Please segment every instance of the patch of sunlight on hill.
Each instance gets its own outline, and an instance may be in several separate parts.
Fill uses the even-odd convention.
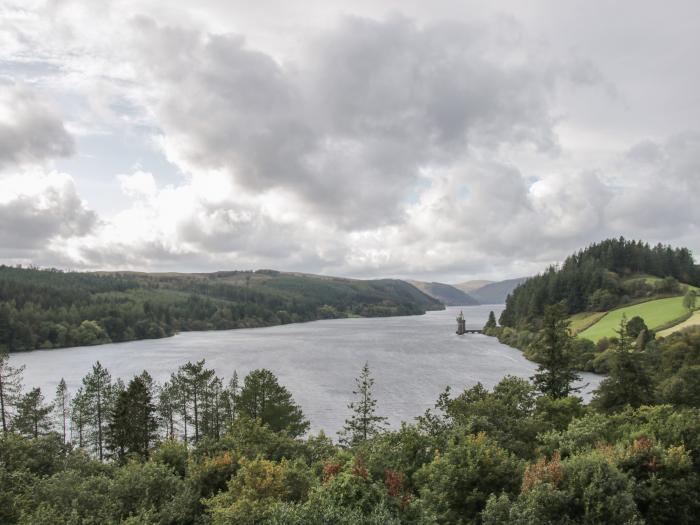
[[[595,342],[604,337],[612,337],[616,335],[615,331],[619,326],[622,316],[626,315],[628,320],[636,316],[642,317],[649,328],[654,329],[661,327],[680,319],[687,314],[687,310],[683,305],[683,296],[654,300],[610,311],[596,323],[580,333],[578,337],[586,338]]]
[[[572,315],[569,319],[570,323],[570,329],[573,334],[577,334],[585,330],[594,324],[607,314],[607,312],[584,312]]]
[[[700,311],[695,311],[692,316],[688,319],[670,328],[661,331],[656,334],[661,337],[665,337],[673,333],[689,327],[694,326],[700,325]]]

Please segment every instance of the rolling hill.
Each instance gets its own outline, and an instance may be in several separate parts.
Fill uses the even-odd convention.
[[[480,304],[479,302],[469,294],[453,286],[447,284],[435,282],[407,281],[412,285],[428,295],[448,306],[468,306]]]
[[[418,314],[445,308],[440,302],[404,281],[394,279],[358,280],[265,270],[206,273],[76,272],[0,266],[0,349],[14,351],[84,345],[164,337],[180,331],[225,329],[267,326],[320,319],[359,316],[369,317]]]
[[[489,284],[491,284],[495,281],[483,280],[473,280],[451,285],[465,292],[466,293],[470,293],[484,287]]]
[[[523,277],[496,282],[484,281],[486,284],[472,288],[471,287],[470,283],[475,283],[480,281],[471,281],[453,286],[462,290],[470,288],[469,294],[481,304],[500,304],[505,303],[508,296],[522,283],[528,278]]]

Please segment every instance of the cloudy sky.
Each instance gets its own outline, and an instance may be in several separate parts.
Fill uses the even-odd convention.
[[[618,235],[700,248],[700,2],[586,1],[471,2],[461,1],[205,0],[177,2],[163,0],[0,0],[0,262],[80,269],[202,270],[272,268],[357,277],[407,277],[454,282],[475,278],[507,278],[534,273],[590,242]]]

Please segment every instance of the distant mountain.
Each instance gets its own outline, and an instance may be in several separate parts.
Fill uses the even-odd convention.
[[[477,300],[479,304],[500,304],[505,303],[507,296],[516,288],[528,278],[524,277],[495,282],[481,281],[486,283],[481,287],[472,285],[480,281],[470,281],[455,285],[453,286],[463,291],[469,290],[468,294],[473,298]]]
[[[434,282],[407,281],[424,293],[448,306],[467,306],[480,304],[477,300],[470,295],[455,287],[447,284]]]
[[[469,295],[473,291],[475,291],[489,284],[495,283],[494,281],[484,280],[473,280],[451,285],[454,287],[461,290]]]

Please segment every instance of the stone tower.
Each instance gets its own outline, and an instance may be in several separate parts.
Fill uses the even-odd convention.
[[[456,318],[457,322],[457,332],[455,332],[459,335],[463,335],[466,331],[466,322],[462,311],[460,311],[460,315]]]

